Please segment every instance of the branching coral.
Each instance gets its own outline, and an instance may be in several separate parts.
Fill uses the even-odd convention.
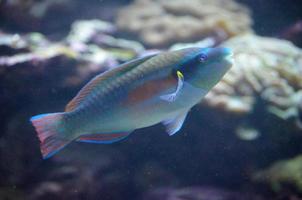
[[[288,42],[283,40],[268,38],[248,34],[246,35],[234,38],[222,44],[233,49],[234,51],[235,64],[222,80],[206,97],[204,103],[214,107],[218,107],[229,112],[245,114],[252,110],[257,98],[262,99],[266,104],[269,111],[282,119],[287,119],[291,117],[298,119],[298,111],[299,103],[302,99],[302,51]]]
[[[69,58],[76,58],[77,53],[70,48],[59,43],[55,43],[51,44],[50,41],[46,40],[44,36],[36,33],[32,33],[25,36],[24,37],[16,34],[12,35],[6,34],[4,38],[0,36],[0,46],[6,46],[13,49],[21,49],[26,52],[17,53],[13,55],[8,55],[0,56],[0,66],[12,66],[23,63],[28,62],[42,62],[52,58],[60,55],[65,56]]]
[[[47,65],[54,58],[61,57],[70,62],[78,73],[74,76],[68,76],[67,82],[74,84],[75,83],[79,83],[92,73],[103,71],[118,64],[118,61],[128,60],[139,54],[145,48],[137,42],[113,37],[107,33],[113,33],[116,30],[114,26],[110,23],[98,20],[87,20],[85,21],[76,21],[73,25],[69,35],[61,41],[54,42],[49,40],[41,34],[37,33],[31,33],[24,35],[0,33],[0,45],[2,51],[0,58],[0,66],[14,66],[27,63],[31,65],[35,63],[43,63]],[[68,65],[66,62],[64,65]]]
[[[110,35],[116,31],[116,27],[111,23],[99,20],[80,20],[73,23],[72,28],[69,34],[65,40],[71,47],[77,50],[84,50],[88,48],[86,47],[93,46],[99,46],[120,58],[124,57],[125,61],[131,58],[140,52],[144,51],[144,47],[139,43],[135,41],[128,40],[117,38]]]
[[[118,28],[123,31],[130,33],[137,34],[144,43],[153,47],[161,47],[170,45],[176,42],[190,42],[210,36],[216,37],[219,41],[241,33],[251,31],[250,27],[252,22],[250,18],[248,9],[232,0],[215,0],[211,1],[205,0],[192,0],[188,1],[178,0],[136,0],[133,4],[121,10],[118,15],[116,20]]]
[[[0,46],[8,46],[14,49],[18,49],[25,48],[27,44],[27,41],[20,37],[20,35],[16,34],[7,34],[0,32]]]

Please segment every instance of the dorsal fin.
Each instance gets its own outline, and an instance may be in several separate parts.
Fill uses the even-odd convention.
[[[103,73],[95,77],[85,85],[71,101],[67,104],[65,108],[65,112],[68,112],[73,110],[80,105],[83,101],[91,92],[95,87],[95,86],[100,84],[106,81],[106,80],[114,78],[132,69],[137,66],[156,55],[157,54],[152,54],[154,55],[151,55],[136,59],[125,63],[109,71]]]

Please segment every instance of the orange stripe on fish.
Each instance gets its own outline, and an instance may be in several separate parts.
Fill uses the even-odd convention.
[[[125,103],[125,105],[129,105],[134,104],[145,101],[145,100],[149,99],[163,91],[168,89],[172,87],[176,87],[177,85],[177,79],[172,75],[168,76],[168,77],[160,79],[152,80],[145,83],[131,91],[128,95],[128,97]]]

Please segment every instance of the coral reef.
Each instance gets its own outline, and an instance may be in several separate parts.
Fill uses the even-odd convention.
[[[73,51],[67,47],[61,44],[57,43],[52,44],[42,35],[38,33],[31,33],[24,36],[21,36],[17,34],[13,34],[11,35],[7,34],[3,34],[3,37],[0,36],[0,46],[5,46],[12,49],[18,50],[22,50],[22,52],[11,55],[1,55],[0,60],[0,66],[5,66],[9,67],[24,63],[33,61],[38,62],[47,60],[57,56],[66,56],[67,58],[71,58],[76,56],[76,52]]]
[[[119,12],[116,21],[119,30],[128,33],[138,35],[142,42],[151,47],[166,47],[176,42],[190,42],[202,39],[208,37],[213,37],[218,42],[239,34],[251,31],[251,27],[252,21],[249,15],[248,9],[232,0],[217,0],[213,1],[203,0],[192,0],[188,1],[176,0],[137,0],[131,5],[126,7]]]
[[[213,107],[217,107],[228,112],[239,114],[247,114],[253,111],[256,101],[261,101],[265,103],[267,110],[279,118],[284,120],[291,119],[295,120],[299,123],[299,105],[302,100],[302,51],[290,43],[284,40],[262,37],[250,34],[239,36],[229,40],[221,45],[233,48],[234,52],[235,64],[218,85],[214,87],[205,98],[203,103]]]
[[[301,193],[302,191],[302,156],[300,155],[296,157],[291,159],[276,162],[266,169],[255,172],[252,178],[256,182],[261,182],[269,184],[274,191],[276,192],[280,192],[280,191],[293,188]]]
[[[137,42],[111,37],[113,36],[108,35],[116,30],[112,24],[99,20],[87,20],[85,21],[76,21],[72,26],[70,33],[62,41],[54,42],[50,41],[43,35],[39,33],[29,33],[24,35],[14,34],[0,33],[0,46],[3,52],[0,58],[0,66],[12,67],[23,64],[34,65],[47,65],[56,58],[59,57],[69,63],[64,65],[75,65],[74,68],[77,73],[73,76],[66,76],[66,84],[78,84],[94,73],[106,70],[117,65],[119,61],[129,60],[145,49],[144,47]],[[3,67],[0,71],[4,71]]]

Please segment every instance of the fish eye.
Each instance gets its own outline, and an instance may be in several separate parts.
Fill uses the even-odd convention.
[[[206,61],[207,59],[208,58],[206,54],[200,54],[198,57],[198,61],[201,62],[201,63]]]

